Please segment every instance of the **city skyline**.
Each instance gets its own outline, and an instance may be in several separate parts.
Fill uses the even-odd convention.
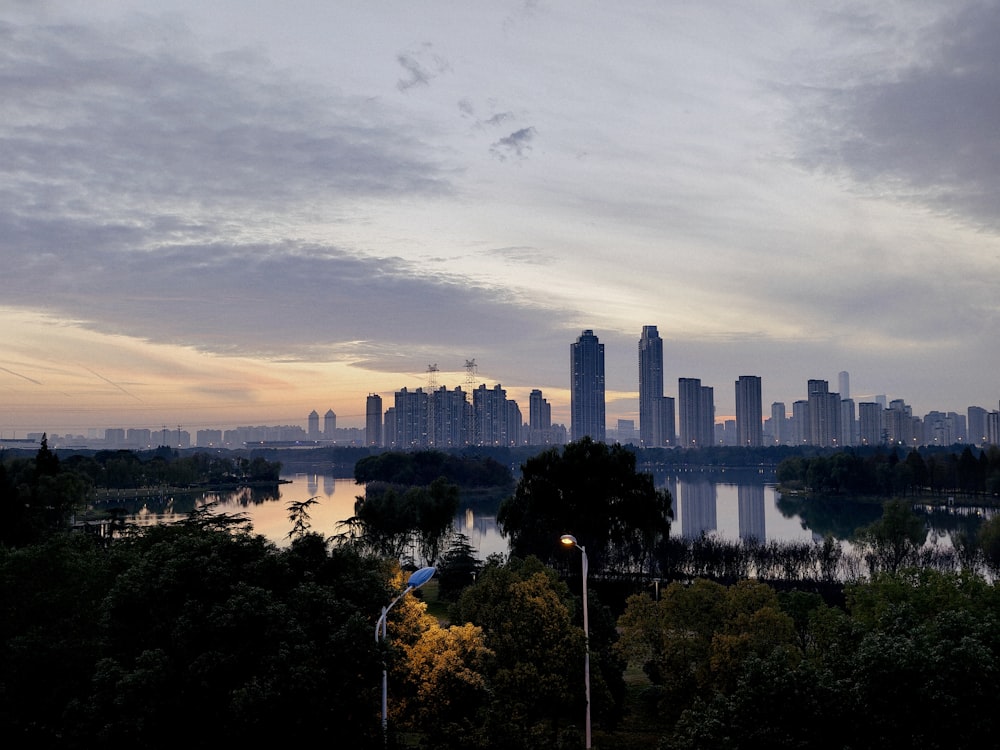
[[[337,414],[328,408],[320,430],[320,415],[314,408],[306,417],[307,428],[298,425],[244,426],[228,429],[199,429],[193,444],[189,430],[167,428],[128,428],[88,429],[88,436],[52,435],[56,447],[150,448],[160,444],[175,447],[232,447],[269,444],[338,444],[393,448],[452,448],[473,445],[488,446],[557,445],[589,437],[600,442],[622,442],[642,447],[697,448],[712,445],[758,447],[769,445],[810,445],[823,447],[955,445],[1000,445],[1000,411],[970,405],[964,413],[932,411],[920,417],[903,398],[888,400],[883,394],[857,404],[850,397],[849,372],[838,373],[839,392],[831,392],[827,380],[809,379],[806,399],[794,400],[790,419],[784,402],[773,402],[765,420],[761,400],[761,377],[742,374],[735,382],[736,414],[733,419],[715,414],[714,389],[695,378],[678,378],[677,418],[675,426],[674,398],[655,395],[658,388],[649,389],[657,407],[649,410],[655,423],[655,445],[636,428],[633,420],[618,419],[616,430],[595,422],[603,412],[603,350],[592,330],[585,330],[571,347],[571,375],[574,393],[572,429],[551,422],[551,406],[540,389],[531,390],[528,417],[500,384],[488,389],[485,383],[468,393],[460,387],[402,388],[394,393],[394,405],[383,412],[379,394],[367,395],[365,428],[337,426]],[[657,327],[646,325],[639,342],[640,392],[659,368]],[[11,444],[40,441],[44,433],[37,432]]]
[[[0,438],[37,431],[83,432],[92,427],[214,427],[301,422],[306,413],[333,408],[344,426],[365,426],[367,395],[427,387],[432,363],[439,383],[466,386],[466,361],[478,362],[478,383],[499,384],[525,409],[533,389],[544,391],[554,423],[571,422],[565,348],[583,329],[595,330],[606,349],[606,426],[628,419],[641,426],[635,342],[644,325],[655,323],[663,340],[665,396],[676,398],[678,377],[694,377],[713,390],[717,418],[736,414],[734,379],[747,372],[762,379],[762,406],[805,398],[803,383],[848,372],[855,405],[882,393],[911,405],[915,414],[997,406],[1000,310],[994,287],[1000,275],[1000,156],[995,133],[1000,84],[996,47],[1000,6],[969,1],[796,3],[628,4],[519,0],[494,4],[258,2],[12,0],[0,8],[0,424]]]

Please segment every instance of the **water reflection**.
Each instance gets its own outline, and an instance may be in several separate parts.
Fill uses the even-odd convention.
[[[786,541],[791,542],[814,541],[830,535],[839,540],[849,539],[857,529],[881,517],[880,505],[843,498],[830,499],[781,497],[773,484],[763,481],[718,482],[702,474],[690,474],[682,477],[659,477],[658,485],[672,492],[674,518],[671,534],[688,538],[709,534],[728,540]],[[342,522],[353,516],[356,498],[364,491],[351,479],[336,478],[329,474],[304,472],[283,474],[280,486],[269,488],[247,488],[231,493],[197,493],[116,500],[133,522],[144,524],[168,522],[183,519],[193,508],[213,502],[218,513],[243,514],[252,522],[254,530],[280,546],[288,545],[291,522],[288,516],[289,503],[316,499],[309,509],[311,529],[328,537],[343,532]],[[454,519],[455,529],[465,535],[476,556],[482,560],[494,553],[506,554],[509,548],[496,523],[496,509],[477,506],[462,507]],[[986,512],[981,509],[951,507],[941,502],[916,507],[927,520],[930,533],[944,536],[958,532],[974,533]]]
[[[716,531],[718,525],[716,485],[706,479],[687,482],[683,481],[679,482],[680,496],[679,504],[680,508],[681,533],[684,538],[691,539]]]
[[[744,541],[766,542],[765,502],[765,489],[763,485],[748,485],[738,485],[739,538]]]

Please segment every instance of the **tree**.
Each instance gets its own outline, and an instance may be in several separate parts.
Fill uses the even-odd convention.
[[[978,545],[986,563],[994,574],[1000,571],[1000,516],[994,516],[982,522],[977,537]]]
[[[486,677],[493,653],[485,644],[485,637],[480,627],[470,624],[441,627],[434,618],[425,617],[425,628],[416,641],[402,645],[404,656],[396,672],[400,681],[397,702],[396,715],[407,717],[407,724],[425,734],[424,748],[482,748],[481,724],[482,715],[490,700],[490,688]]]
[[[916,551],[926,538],[926,529],[924,524],[905,501],[894,499],[883,504],[883,513],[880,519],[859,530],[857,534],[858,541],[865,551],[865,558],[872,572],[881,571],[897,572],[905,563],[913,561]]]
[[[584,693],[583,668],[584,645],[583,630],[571,621],[572,599],[566,586],[535,557],[525,560],[513,559],[507,563],[491,558],[473,586],[467,587],[449,613],[452,623],[470,623],[482,629],[486,645],[493,653],[488,673],[492,701],[483,720],[483,736],[489,743],[482,748],[546,748],[556,746],[562,724],[582,722]],[[591,671],[592,680],[599,679],[599,672]]]
[[[425,487],[416,486],[406,487],[376,483],[367,484],[365,497],[358,497],[355,506],[355,516],[342,522],[349,530],[341,539],[380,556],[400,560],[412,546],[416,546],[422,559],[432,566],[439,556],[441,543],[451,529],[459,506],[459,488],[440,477]]]
[[[781,610],[776,593],[768,585],[746,580],[730,587],[698,578],[689,587],[676,582],[665,588],[659,601],[655,602],[646,594],[630,596],[618,624],[622,635],[617,647],[630,663],[640,664],[653,683],[664,688],[658,705],[660,712],[676,717],[695,695],[707,699],[716,691],[727,693],[734,689],[744,664],[752,656],[765,657],[775,651],[794,656],[797,638],[793,619]]]
[[[672,514],[670,493],[665,490],[656,490],[651,475],[637,473],[634,453],[619,445],[610,446],[585,438],[562,447],[549,449],[524,463],[514,495],[501,503],[496,519],[504,534],[510,538],[511,555],[522,557],[536,555],[544,560],[552,560],[562,534],[572,533],[586,548],[592,571],[613,569],[625,571],[649,570],[656,545],[668,536]]]
[[[467,537],[460,533],[455,535],[449,546],[445,551],[437,568],[436,578],[439,584],[439,597],[448,601],[454,601],[464,588],[474,583],[482,564],[476,557]]]

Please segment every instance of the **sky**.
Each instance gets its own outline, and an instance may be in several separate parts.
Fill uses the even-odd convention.
[[[541,388],[557,421],[569,425],[570,345],[588,328],[605,344],[608,423],[638,418],[638,340],[644,325],[656,325],[664,342],[665,395],[676,396],[680,376],[714,387],[718,419],[734,413],[734,381],[743,374],[762,377],[763,403],[804,399],[808,379],[826,379],[836,391],[839,371],[849,371],[853,399],[903,398],[915,413],[997,407],[1000,393],[1000,3],[956,0],[803,3],[796,1],[461,1],[197,0],[0,0],[0,436],[126,427],[305,424],[308,412],[334,410],[340,426],[364,426],[365,396],[378,392],[387,407],[400,387],[502,385],[526,415],[529,390]]]

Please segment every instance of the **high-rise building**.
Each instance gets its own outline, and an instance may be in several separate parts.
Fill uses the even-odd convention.
[[[784,445],[789,439],[786,423],[786,408],[784,402],[773,402],[771,406],[771,422],[772,442],[776,445]]]
[[[676,438],[675,419],[675,400],[671,397],[663,396],[657,402],[657,421],[661,429],[661,446],[674,446],[677,442]]]
[[[370,446],[381,447],[383,443],[382,438],[382,400],[380,396],[376,394],[368,394],[366,401],[366,435],[365,439],[366,445]]]
[[[666,440],[666,425],[661,421],[664,415],[661,403],[663,396],[663,340],[659,337],[656,325],[644,325],[638,346],[639,364],[639,422],[640,444],[644,447],[658,447],[668,444]]]
[[[859,438],[860,445],[883,445],[883,408],[877,402],[862,402],[858,404]]]
[[[319,423],[319,413],[312,409],[307,418],[307,434],[309,438],[314,440],[320,438]]]
[[[837,445],[840,438],[840,399],[839,394],[829,392],[828,381],[815,379],[808,382],[809,444],[826,447]]]
[[[735,384],[736,422],[737,444],[746,447],[758,447],[763,444],[762,423],[761,380],[759,376],[744,375],[739,377]]]
[[[546,445],[556,442],[553,438],[551,420],[551,406],[540,389],[533,389],[529,396],[529,432],[527,441],[529,445]]]
[[[715,418],[714,395],[714,388],[709,386],[701,386],[701,424],[700,428],[701,438],[701,445],[709,446],[715,444]]]
[[[844,400],[850,399],[850,379],[848,371],[842,371],[838,373],[838,386],[840,398]]]
[[[714,388],[702,385],[699,378],[678,378],[678,403],[679,445],[686,448],[711,446],[714,442]]]
[[[795,400],[792,405],[791,430],[791,445],[804,445],[809,444],[810,436],[809,404],[807,400]]]
[[[915,422],[912,413],[912,408],[902,399],[894,399],[889,402],[889,406],[884,412],[884,426],[890,444],[914,447],[916,442],[918,442]]]
[[[967,410],[967,423],[968,439],[971,444],[978,445],[984,445],[988,443],[987,410],[978,406],[969,406]]]
[[[518,409],[517,426],[509,423],[513,415],[508,410],[508,402],[505,391],[499,383],[489,390],[483,383],[472,392],[472,403],[474,431],[473,443],[478,445],[495,446],[509,446],[515,443],[520,426],[520,418]]]
[[[332,409],[328,409],[323,418],[323,437],[326,439],[331,440],[335,438],[336,432],[336,414]]]
[[[466,445],[470,438],[468,428],[471,412],[466,395],[459,386],[450,391],[444,385],[432,392],[429,404],[430,411],[428,417],[431,433],[430,444],[439,447],[456,447]]]
[[[394,445],[400,448],[427,447],[429,440],[428,411],[428,394],[421,388],[411,391],[404,387],[395,393],[395,432]]]
[[[840,407],[840,438],[839,442],[840,446],[852,446],[856,444],[856,436],[857,432],[854,400],[849,398],[844,398],[841,392]]]
[[[576,441],[588,436],[598,442],[605,442],[605,382],[604,347],[590,329],[584,330],[576,342],[571,345],[571,430],[572,440]]]

